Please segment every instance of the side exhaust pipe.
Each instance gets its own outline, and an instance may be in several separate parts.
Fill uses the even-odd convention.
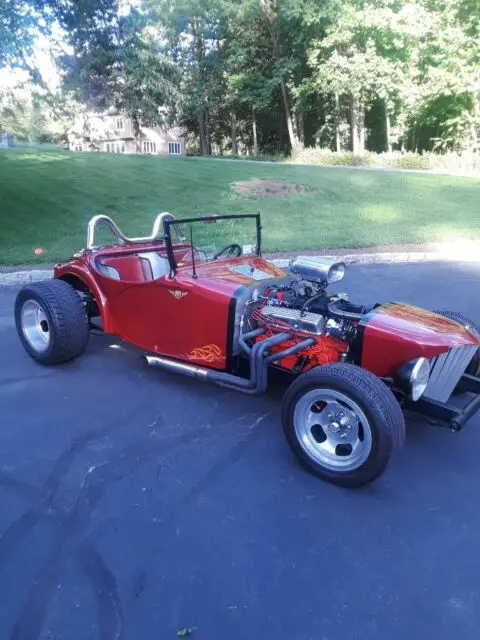
[[[185,364],[187,363],[181,363],[164,357],[147,355],[145,357],[149,366],[155,366],[191,377],[206,380],[209,370],[201,367]]]
[[[224,387],[234,389],[249,394],[256,394],[263,393],[267,387],[267,378],[268,366],[271,362],[279,360],[288,355],[295,353],[316,343],[316,338],[308,338],[287,349],[269,356],[266,355],[270,348],[292,338],[292,333],[279,333],[254,344],[251,349],[244,340],[253,338],[266,331],[258,329],[245,335],[241,345],[250,357],[250,379],[245,378],[224,372],[188,364],[160,356],[146,355],[147,363],[151,366],[155,366],[191,377],[214,383]]]

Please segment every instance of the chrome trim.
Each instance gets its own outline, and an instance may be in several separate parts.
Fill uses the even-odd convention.
[[[475,345],[468,347],[455,347],[431,360],[431,372],[428,384],[423,396],[432,400],[443,402],[447,402],[464,372],[479,347]]]
[[[87,235],[87,249],[93,249],[97,247],[95,244],[95,234],[96,228],[100,225],[106,226],[114,236],[118,243],[133,244],[149,242],[162,239],[163,237],[163,222],[166,220],[175,220],[174,215],[168,212],[158,214],[154,222],[151,235],[145,237],[129,238],[123,233],[111,218],[105,215],[99,215],[92,217],[88,224]],[[180,232],[178,225],[173,225],[175,229],[177,237],[180,242],[184,242],[185,238]]]
[[[329,283],[337,282],[343,279],[345,272],[345,263],[334,258],[326,257],[298,256],[290,261],[288,269],[293,273],[308,281],[313,281],[319,283]]]

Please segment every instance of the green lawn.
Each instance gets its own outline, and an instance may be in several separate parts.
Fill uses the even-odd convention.
[[[75,154],[56,150],[0,149],[0,264],[15,264],[56,261],[67,257],[85,245],[86,225],[91,216],[102,212],[111,216],[126,234],[134,236],[149,234],[154,217],[159,211],[170,211],[178,216],[218,213],[258,212],[262,214],[264,247],[265,251],[276,251],[381,245],[452,240],[456,238],[480,238],[480,181],[475,179],[315,167],[226,162],[196,158],[145,157],[101,154]],[[251,198],[234,193],[231,183],[253,178],[291,181],[314,188],[315,192],[278,198]],[[33,254],[37,246],[46,250],[39,258]]]

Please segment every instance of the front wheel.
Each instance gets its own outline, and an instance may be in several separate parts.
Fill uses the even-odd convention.
[[[345,363],[336,363],[315,368],[299,376],[288,389],[283,402],[282,419],[285,436],[293,452],[302,464],[319,477],[334,484],[349,487],[359,486],[374,481],[388,466],[393,451],[403,444],[405,436],[405,420],[399,404],[390,390],[382,381],[371,373],[357,366]]]

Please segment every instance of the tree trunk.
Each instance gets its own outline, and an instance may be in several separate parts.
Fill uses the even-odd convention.
[[[290,143],[292,151],[296,149],[300,146],[297,138],[294,131],[293,124],[289,102],[287,88],[283,78],[281,81],[281,90],[285,116],[289,138]]]
[[[471,151],[476,153],[479,149],[479,143],[477,127],[480,127],[480,99],[476,98],[475,101],[473,113],[473,117],[471,127]]]
[[[135,151],[136,155],[141,153],[140,130],[140,122],[138,116],[135,114],[131,117],[132,121],[133,129],[135,144]]]
[[[271,37],[273,54],[275,61],[280,63],[282,55],[282,50],[279,35],[276,28],[274,12],[271,0],[260,0],[261,8],[263,12],[267,28]],[[290,143],[292,150],[299,148],[299,143],[294,131],[288,94],[286,83],[283,77],[280,83],[282,98]]]
[[[232,155],[237,155],[237,142],[236,121],[236,115],[235,111],[232,111],[231,118],[231,128],[232,150]]]
[[[385,102],[385,126],[386,146],[386,150],[389,152],[393,151],[392,150],[391,137],[391,124],[390,115],[388,107],[387,102]]]
[[[258,148],[257,127],[256,118],[255,107],[253,107],[252,110],[252,123],[253,145],[253,154],[254,156],[258,155]]]
[[[357,96],[351,96],[350,118],[351,140],[351,147],[354,155],[360,157],[364,156],[365,146],[364,108]]]
[[[212,144],[211,139],[210,120],[210,116],[208,106],[205,106],[204,112],[205,116],[205,129],[206,151],[206,155],[212,155]],[[204,102],[207,104],[207,97]]]
[[[336,92],[334,96],[335,100],[335,142],[336,150],[338,153],[341,151],[340,128],[339,129],[340,121],[340,111],[339,96]]]
[[[358,121],[359,143],[359,156],[363,157],[365,152],[365,133],[364,112],[364,108],[361,104],[358,113],[359,118]]]
[[[208,155],[208,148],[206,135],[204,111],[202,110],[198,117],[199,126],[200,144],[200,151],[201,155]]]
[[[299,143],[303,148],[304,145],[305,136],[304,133],[304,121],[303,114],[301,110],[298,110],[296,114],[296,132]]]

